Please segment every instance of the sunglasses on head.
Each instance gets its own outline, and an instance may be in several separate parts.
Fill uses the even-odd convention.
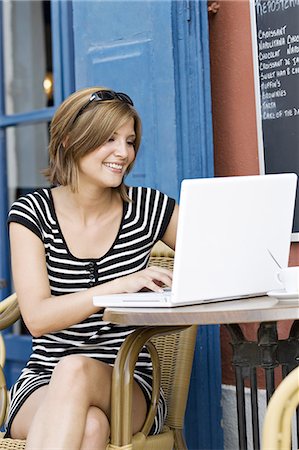
[[[102,90],[92,93],[87,103],[85,104],[80,108],[73,121],[73,125],[75,122],[85,109],[93,102],[98,102],[115,100],[115,99],[129,104],[132,106],[134,106],[132,99],[126,94],[125,93],[110,91],[112,90]]]

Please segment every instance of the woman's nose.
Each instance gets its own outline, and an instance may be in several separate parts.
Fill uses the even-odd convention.
[[[116,144],[115,154],[120,155],[120,156],[125,157],[128,155],[128,149],[127,142],[125,141],[118,141]]]

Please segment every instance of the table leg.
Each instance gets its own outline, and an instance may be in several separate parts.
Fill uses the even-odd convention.
[[[258,408],[257,379],[256,368],[251,368],[250,371],[250,375],[251,397],[251,404],[252,420],[252,424],[253,442],[255,442],[259,449],[260,445],[259,429]]]
[[[260,365],[265,371],[266,395],[267,403],[268,403],[275,389],[275,381],[274,370],[279,364],[277,359],[278,337],[277,330],[277,326],[276,322],[267,322],[260,324],[257,335],[258,337],[258,343],[260,350],[261,355],[261,360]]]
[[[238,420],[239,450],[247,450],[248,445],[247,438],[247,429],[245,409],[244,382],[246,378],[250,381],[251,396],[253,449],[260,450],[260,443],[258,415],[257,386],[256,370],[258,367],[263,369],[265,373],[266,395],[267,403],[275,390],[275,368],[281,365],[282,371],[282,376],[284,377],[299,364],[299,321],[297,320],[293,323],[288,339],[280,340],[278,338],[276,322],[265,322],[260,324],[257,334],[257,341],[248,341],[245,337],[239,325],[235,324],[226,325],[230,335],[233,354],[233,358],[232,363],[235,369],[236,381],[237,410]],[[297,433],[299,438],[299,416],[297,410]]]
[[[247,450],[247,439],[246,420],[245,403],[244,386],[244,382],[242,370],[241,366],[235,366],[236,386],[236,392],[237,406],[238,426],[239,448],[243,450]]]

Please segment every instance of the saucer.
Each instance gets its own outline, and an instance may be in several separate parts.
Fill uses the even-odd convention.
[[[280,299],[297,299],[299,303],[299,294],[298,292],[294,293],[287,292],[284,290],[273,290],[273,291],[266,292],[268,296],[273,297]]]

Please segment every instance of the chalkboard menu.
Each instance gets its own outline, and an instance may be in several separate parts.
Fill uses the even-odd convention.
[[[262,126],[262,137],[264,173],[272,173],[293,172],[299,174],[299,0],[255,0],[255,19],[256,61],[255,67],[257,67],[259,83],[260,118]],[[297,190],[297,196],[293,229],[295,240],[299,239],[299,196]]]

